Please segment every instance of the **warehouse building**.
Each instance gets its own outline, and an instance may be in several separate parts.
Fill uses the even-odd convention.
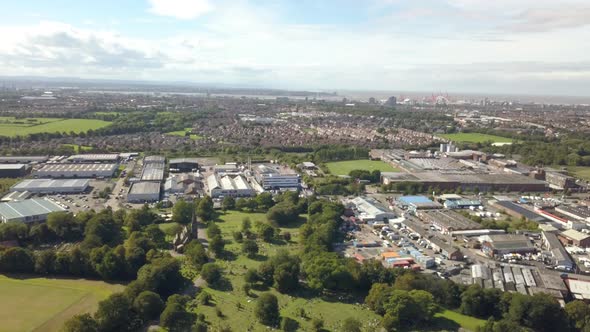
[[[29,192],[35,194],[56,194],[79,193],[84,192],[88,189],[90,181],[86,179],[70,179],[66,180],[58,179],[27,179],[18,183],[11,187],[10,191],[15,192]]]
[[[0,201],[2,202],[6,202],[21,201],[30,198],[31,194],[29,191],[19,192],[14,191],[16,192],[11,192],[5,195]]]
[[[169,163],[169,167],[171,172],[191,172],[195,171],[199,169],[199,165],[198,160],[197,158],[177,158],[175,159],[171,159]]]
[[[358,218],[364,222],[388,222],[389,219],[393,219],[397,217],[395,213],[387,208],[376,200],[372,198],[368,197],[357,197],[345,203],[348,207],[353,209],[353,211]]]
[[[28,165],[22,164],[0,164],[0,178],[15,178],[22,177],[26,175],[29,169]]]
[[[557,236],[564,245],[573,245],[578,247],[585,248],[590,247],[590,235],[583,233],[573,229],[569,229],[564,231]]]
[[[276,190],[284,188],[299,188],[300,184],[300,175],[291,171],[285,172],[285,169],[281,169],[280,167],[273,167],[265,165],[259,165],[255,170],[255,177],[257,182],[266,190]]]
[[[529,239],[525,236],[520,234],[503,234],[501,235],[492,235],[482,236],[482,251],[491,257],[496,257],[508,254],[520,254],[535,253],[536,249]]]
[[[561,205],[557,207],[556,206],[555,210],[560,213],[567,216],[575,219],[587,222],[590,222],[590,208],[582,206],[567,206]]]
[[[148,156],[144,158],[143,164],[145,165],[154,163],[159,164],[165,164],[165,157],[163,156],[159,156],[155,155],[153,156]]]
[[[546,182],[549,183],[550,187],[556,189],[563,190],[575,187],[576,186],[575,179],[576,178],[561,173],[555,172],[546,172],[545,177]]]
[[[51,201],[45,199],[38,198],[34,199],[31,199],[20,201],[0,203],[0,222],[14,222],[21,221],[26,223],[37,222],[41,222],[47,220],[47,215],[53,212],[58,212],[65,211],[65,209]]]
[[[478,207],[482,206],[482,204],[480,200],[475,200],[462,199],[458,200],[446,200],[443,204],[445,208],[450,209],[466,209],[474,207]]]
[[[474,230],[482,229],[481,225],[472,220],[452,211],[444,210],[432,210],[430,211],[418,211],[417,216],[423,221],[432,225],[444,234],[448,234],[455,231]]]
[[[141,182],[137,182],[132,185],[129,191],[127,198],[128,202],[140,203],[151,202],[155,202],[160,200],[160,193],[161,187],[160,183],[156,182],[147,182],[143,181]]]
[[[78,154],[70,156],[67,160],[68,162],[77,163],[117,163],[119,160],[119,154]]]
[[[574,268],[575,264],[564,247],[562,243],[557,236],[557,235],[551,232],[542,231],[542,243],[544,248],[550,252],[551,256],[552,265],[561,267],[562,270],[571,270]]]
[[[33,175],[39,178],[108,178],[112,177],[118,168],[118,164],[75,164],[48,164],[44,166]]]
[[[149,164],[143,166],[141,177],[140,176],[141,181],[150,181],[159,182],[163,181],[164,177],[164,165],[156,164]]]
[[[248,197],[255,196],[256,192],[248,182],[244,176],[240,175],[233,176],[229,175],[221,176],[213,174],[207,178],[207,189],[211,198],[228,197]]]
[[[45,162],[49,159],[48,156],[1,156],[0,159],[0,164],[17,164],[21,163],[24,164],[41,163]]]
[[[442,208],[442,205],[429,199],[428,197],[424,196],[403,196],[397,199],[400,205],[405,208],[409,208],[417,210],[424,209],[438,209]]]
[[[514,217],[519,218],[523,217],[527,220],[536,222],[541,223],[545,223],[550,221],[543,216],[533,211],[511,201],[498,201],[491,204],[499,209],[504,210],[508,214]]]

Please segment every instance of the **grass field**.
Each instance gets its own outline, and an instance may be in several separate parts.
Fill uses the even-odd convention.
[[[240,229],[243,217],[250,217],[253,227],[256,221],[266,221],[266,216],[262,213],[244,213],[231,211],[222,215],[216,222],[221,229],[223,238],[227,242],[225,249],[230,252],[231,260],[220,260],[216,262],[224,268],[224,276],[227,280],[226,286],[221,289],[204,288],[213,296],[214,302],[223,314],[223,317],[217,317],[214,306],[198,306],[197,312],[205,314],[206,318],[211,324],[212,330],[221,327],[229,327],[233,331],[260,331],[268,331],[269,329],[257,322],[253,312],[258,294],[268,291],[276,295],[278,299],[282,316],[286,316],[298,321],[301,331],[311,331],[311,318],[322,318],[325,323],[325,331],[339,331],[343,320],[348,317],[354,317],[363,323],[364,330],[373,331],[381,318],[362,305],[350,303],[340,303],[338,299],[327,297],[312,297],[308,294],[298,294],[294,296],[281,294],[272,289],[256,289],[251,291],[251,297],[245,295],[243,289],[244,285],[243,276],[248,268],[256,268],[278,250],[284,248],[295,254],[298,249],[298,229],[305,220],[303,215],[299,221],[280,229],[291,232],[293,241],[289,243],[276,243],[270,244],[259,241],[260,253],[255,259],[249,259],[241,254],[241,245],[232,240],[232,232]],[[304,310],[309,318],[305,319],[299,317],[300,308]]]
[[[355,170],[367,170],[369,171],[378,170],[382,172],[399,172],[400,170],[383,161],[363,160],[352,160],[346,161],[330,162],[325,164],[329,170],[331,174],[338,175],[349,175],[350,171]]]
[[[100,120],[88,119],[71,119],[49,118],[35,118],[17,119],[10,117],[0,117],[0,136],[6,136],[13,137],[18,135],[23,136],[39,133],[74,132],[76,133],[85,132],[89,130],[94,130],[108,126],[110,122]]]
[[[92,313],[97,309],[98,302],[104,299],[114,292],[123,290],[124,285],[110,284],[100,281],[95,281],[76,279],[23,278],[14,278],[0,275],[0,323],[0,332],[37,331],[59,331],[65,321],[74,315],[87,312]]]
[[[477,133],[457,133],[453,134],[444,134],[439,136],[457,142],[483,143],[486,142],[491,141],[494,143],[509,143],[514,141],[513,139],[494,135],[483,134]]]
[[[91,151],[93,148],[90,146],[82,146],[75,144],[62,144],[62,146],[69,147],[74,148],[72,149],[76,152],[74,153],[86,152]]]
[[[189,134],[190,139],[195,140],[201,139],[204,137],[196,134],[190,134],[192,128],[185,128],[185,130],[175,131],[166,133],[166,135],[180,136],[184,137],[188,132]]]
[[[443,312],[435,314],[435,318],[441,318],[446,320],[451,321],[459,325],[463,328],[471,331],[475,331],[479,326],[482,326],[487,322],[484,320],[468,316],[449,310],[444,310]]]
[[[566,168],[570,175],[580,179],[586,180],[590,180],[590,167],[586,166],[567,166]],[[554,168],[559,168],[562,166],[557,166]]]

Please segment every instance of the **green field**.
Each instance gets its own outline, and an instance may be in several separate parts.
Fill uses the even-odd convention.
[[[185,130],[175,131],[166,133],[166,135],[181,136],[183,137],[189,134],[189,138],[193,140],[203,139],[202,138],[204,137],[196,134],[191,134],[192,128],[185,128]]]
[[[11,137],[18,136],[25,136],[30,134],[45,133],[68,132],[66,133],[74,132],[76,133],[85,132],[89,130],[94,130],[108,126],[110,122],[100,120],[88,119],[72,119],[50,118],[36,118],[16,119],[12,117],[0,117],[0,136],[7,136]]]
[[[55,279],[34,277],[30,278],[14,278],[0,275],[0,323],[0,332],[31,331],[59,331],[66,320],[77,314],[88,312],[92,314],[97,308],[98,302],[104,299],[114,292],[123,290],[124,286],[115,284],[110,284],[100,281],[94,281],[79,279]]]
[[[464,329],[472,331],[476,331],[477,327],[483,326],[487,322],[484,320],[468,316],[449,310],[444,310],[443,312],[435,314],[435,318],[442,319],[453,322],[459,325]],[[441,325],[447,325],[442,323]]]
[[[326,166],[329,170],[331,174],[338,175],[349,175],[350,171],[355,170],[367,170],[369,171],[378,170],[382,172],[399,172],[400,170],[383,161],[363,160],[349,160],[351,161],[346,161],[330,162],[326,163]]]
[[[586,166],[567,166],[566,168],[568,172],[570,175],[580,179],[586,180],[590,180],[590,167]],[[559,168],[562,166],[558,166],[554,168]]]
[[[265,213],[244,213],[231,211],[224,214],[216,221],[222,231],[222,235],[226,243],[225,250],[235,255],[235,259],[217,261],[225,270],[224,277],[228,280],[228,285],[222,289],[205,288],[213,297],[214,302],[223,314],[223,317],[217,317],[214,306],[198,306],[196,311],[205,314],[207,321],[211,323],[211,330],[219,330],[219,327],[229,327],[233,331],[268,331],[269,328],[258,323],[253,312],[258,294],[265,292],[270,292],[277,296],[281,310],[281,315],[295,319],[299,324],[299,331],[311,331],[311,318],[322,318],[325,323],[325,331],[338,331],[344,319],[350,317],[356,318],[363,323],[363,330],[373,331],[380,320],[379,316],[360,304],[348,303],[340,303],[339,299],[328,296],[317,297],[306,294],[287,295],[276,292],[273,288],[265,289],[256,289],[251,291],[252,297],[246,296],[243,290],[244,283],[243,276],[248,268],[256,268],[279,249],[284,248],[295,254],[297,250],[298,228],[304,220],[303,215],[300,221],[281,229],[292,233],[292,243],[272,244],[257,241],[260,248],[260,253],[256,259],[249,259],[240,253],[241,244],[234,242],[231,233],[240,229],[242,218],[250,217],[253,227],[256,221],[266,221]],[[298,316],[299,309],[304,309],[309,319],[304,319]]]
[[[514,141],[513,139],[494,135],[483,134],[477,133],[457,133],[453,134],[444,134],[439,136],[457,142],[482,143],[490,141],[494,143],[510,143]]]
[[[91,151],[93,148],[90,146],[82,146],[74,144],[62,144],[62,146],[69,147],[74,148],[72,149],[76,152],[74,153],[86,152]]]

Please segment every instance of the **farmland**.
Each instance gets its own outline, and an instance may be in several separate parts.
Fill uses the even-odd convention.
[[[444,134],[439,136],[450,140],[456,142],[481,143],[489,142],[490,141],[494,143],[509,143],[513,142],[513,139],[494,135],[475,133],[457,133],[453,134]]]
[[[12,137],[17,136],[25,136],[30,134],[47,133],[67,132],[68,133],[72,132],[77,133],[86,132],[89,130],[94,130],[108,126],[110,122],[92,119],[74,119],[52,118],[31,118],[17,119],[13,117],[0,117],[0,136],[8,136]]]
[[[259,256],[251,260],[241,253],[241,245],[232,240],[232,232],[240,229],[242,219],[248,217],[253,222],[267,220],[264,213],[255,213],[226,212],[216,221],[226,242],[225,250],[229,251],[236,259],[228,260],[218,260],[217,262],[225,271],[224,275],[228,282],[224,289],[213,289],[206,286],[205,291],[213,296],[213,302],[223,315],[222,317],[217,315],[215,307],[202,305],[197,308],[197,312],[205,314],[212,327],[229,327],[233,331],[268,331],[267,327],[257,322],[254,311],[257,296],[263,292],[270,292],[277,296],[282,316],[287,316],[297,321],[302,332],[311,330],[311,318],[320,318],[324,320],[326,331],[338,331],[343,320],[349,317],[355,318],[361,322],[366,330],[374,330],[375,325],[380,321],[380,317],[362,305],[351,303],[343,303],[340,299],[332,298],[328,295],[310,298],[311,294],[294,294],[290,295],[278,293],[274,288],[252,290],[250,296],[246,296],[243,290],[245,282],[243,277],[248,268],[255,268],[265,261],[279,249],[286,249],[293,254],[298,248],[298,228],[305,219],[301,216],[300,221],[280,229],[291,232],[292,240],[287,243],[265,243],[261,241],[257,241],[260,248]],[[298,315],[303,310],[308,318],[303,318]]]
[[[98,302],[105,298],[112,293],[123,289],[123,285],[111,284],[100,281],[94,281],[78,279],[55,279],[34,277],[28,278],[2,276],[0,278],[0,292],[3,301],[0,305],[0,331],[58,331],[66,320],[77,314],[88,312],[92,313],[96,310]]]
[[[371,171],[378,170],[382,172],[399,172],[400,170],[383,161],[363,160],[350,160],[348,161],[344,161],[332,162],[326,163],[326,166],[329,170],[331,174],[338,175],[349,175],[350,171],[355,170],[366,170]]]

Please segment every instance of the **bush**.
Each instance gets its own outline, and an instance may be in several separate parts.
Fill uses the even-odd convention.
[[[214,263],[208,263],[204,264],[201,270],[201,276],[208,284],[213,285],[217,283],[221,280],[221,271],[222,271],[220,267]]]
[[[279,315],[279,311],[278,300],[276,296],[270,293],[264,293],[259,296],[256,304],[255,311],[255,315],[259,320],[263,324],[269,326],[274,326],[278,323]]]

